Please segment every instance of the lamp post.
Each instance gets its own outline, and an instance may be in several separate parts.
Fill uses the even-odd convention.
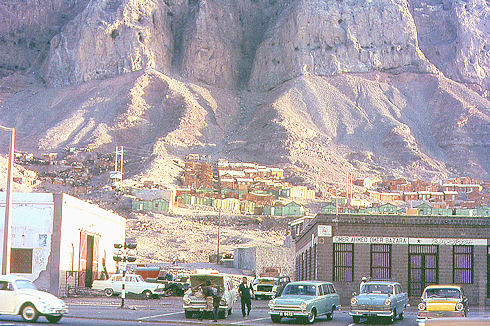
[[[8,128],[0,125],[0,130],[6,131],[10,132],[10,144],[9,159],[7,181],[7,187],[5,205],[5,213],[3,241],[2,262],[1,275],[8,275],[10,272],[11,241],[11,226],[12,204],[13,178],[14,149],[15,143],[15,128]]]
[[[135,262],[137,258],[133,256],[132,250],[136,249],[136,243],[130,243],[126,242],[123,244],[114,244],[115,249],[113,258],[116,263],[122,262],[123,264],[122,286],[121,299],[121,304],[120,308],[124,308],[124,303],[126,296],[126,288],[125,290],[127,262]]]

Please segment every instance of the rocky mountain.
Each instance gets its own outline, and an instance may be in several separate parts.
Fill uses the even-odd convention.
[[[0,124],[17,126],[19,148],[57,151],[69,145],[111,150],[116,144],[128,146],[128,172],[135,177],[147,177],[172,183],[180,172],[178,160],[190,151],[215,157],[282,165],[305,182],[322,189],[329,183],[342,182],[348,170],[360,175],[375,174],[430,178],[458,173],[488,178],[490,172],[489,57],[489,3],[484,0],[94,0],[63,1],[8,0],[0,5]],[[6,144],[7,138],[2,136],[0,144]]]

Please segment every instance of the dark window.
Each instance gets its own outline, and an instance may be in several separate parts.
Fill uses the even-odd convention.
[[[387,244],[371,244],[371,264],[370,277],[377,279],[391,279],[391,245]]]
[[[33,250],[29,249],[11,248],[11,260],[10,273],[17,273],[32,274],[32,262]]]
[[[330,294],[330,292],[327,284],[322,284],[321,286],[323,290],[324,295]]]
[[[473,284],[473,246],[457,245],[453,247],[453,283],[462,284]]]
[[[333,252],[333,281],[339,281],[352,282],[353,280],[354,267],[353,264],[353,243],[334,243]]]

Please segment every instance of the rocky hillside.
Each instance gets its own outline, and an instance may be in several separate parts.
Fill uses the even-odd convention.
[[[97,0],[62,1],[6,0],[0,7],[0,124],[17,126],[19,148],[57,151],[68,145],[110,149],[117,145],[128,146],[129,174],[171,182],[179,175],[178,159],[190,152],[205,153],[214,157],[282,165],[295,175],[320,189],[330,182],[342,182],[346,171],[429,178],[457,173],[489,178],[490,169],[489,153],[490,127],[488,25],[490,9],[485,0]]]

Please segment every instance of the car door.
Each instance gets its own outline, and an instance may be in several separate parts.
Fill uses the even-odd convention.
[[[339,307],[340,305],[340,298],[333,284],[328,284],[328,287],[330,291],[330,295],[332,300],[332,306]]]
[[[398,284],[397,286],[398,288],[400,299],[400,304],[401,310],[398,311],[403,312],[405,310],[409,300],[408,297],[408,293],[402,291],[404,290],[400,287],[402,286]]]
[[[17,305],[17,294],[14,288],[12,283],[7,281],[0,281],[0,313],[7,314],[15,314],[15,309]]]
[[[111,280],[111,288],[112,288],[114,292],[119,293],[123,292],[122,291],[122,276],[113,276],[113,277]]]
[[[316,297],[314,301],[314,305],[317,311],[317,315],[319,316],[325,314],[327,309],[326,302],[326,297],[321,284],[317,286],[317,288]]]
[[[142,292],[142,288],[141,290],[140,287],[134,276],[126,276],[126,286],[127,292],[138,294]]]

